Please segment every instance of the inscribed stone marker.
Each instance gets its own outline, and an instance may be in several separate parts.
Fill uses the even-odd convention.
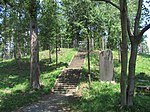
[[[100,80],[103,81],[112,81],[113,79],[113,72],[114,68],[113,59],[113,55],[111,50],[104,50],[106,51],[101,51],[100,54]]]

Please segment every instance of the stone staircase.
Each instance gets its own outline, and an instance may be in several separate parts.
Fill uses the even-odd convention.
[[[81,68],[84,63],[86,53],[84,52],[78,52],[77,55],[75,55],[70,65],[69,64],[69,68],[71,68],[76,69],[74,68],[78,69],[82,69]]]
[[[58,76],[57,80],[53,89],[53,92],[56,94],[67,95],[65,96],[73,95],[76,91],[78,88],[77,83],[78,85],[80,77],[81,71],[81,69],[65,69],[60,76]]]
[[[74,95],[74,94],[77,90],[78,89],[78,85],[81,74],[81,69],[84,63],[85,55],[86,54],[82,52],[78,52],[74,57],[68,68],[67,68],[58,76],[56,81],[55,84],[54,88],[52,90],[53,93],[56,94],[63,95],[67,96]]]
[[[16,111],[13,112],[71,112],[71,108],[68,105],[69,102],[73,100],[72,98],[75,98],[74,93],[77,91],[78,87],[79,80],[81,76],[82,64],[83,66],[84,62],[85,53],[79,52],[74,56],[74,57],[68,68],[64,69],[61,74],[57,77],[57,79],[55,83],[55,85],[50,94],[45,96],[39,101],[32,104],[28,106],[22,107]]]

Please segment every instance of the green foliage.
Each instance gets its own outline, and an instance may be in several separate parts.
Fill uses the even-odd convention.
[[[49,56],[48,51],[46,51],[40,52],[40,64],[41,72],[40,81],[41,85],[42,85],[40,90],[34,91],[30,89],[29,81],[30,75],[30,68],[29,58],[23,58],[21,62],[22,68],[23,69],[18,69],[18,68],[17,64],[15,60],[10,60],[1,62],[0,65],[0,108],[1,112],[4,112],[11,111],[17,108],[28,104],[39,99],[40,99],[41,95],[50,94],[51,89],[53,86],[55,82],[56,78],[61,72],[64,67],[66,67],[76,52],[76,50],[72,49],[61,49],[61,50],[59,53],[59,61],[57,70],[54,62],[50,64],[49,65],[48,56]],[[53,54],[52,56],[53,60],[55,57]]]
[[[139,54],[137,58],[136,76],[136,80],[134,102],[134,106],[132,107],[122,107],[120,104],[120,83],[119,85],[120,77],[120,64],[118,60],[118,55],[117,51],[113,51],[114,67],[114,71],[116,84],[114,84],[107,82],[99,82],[99,51],[98,51],[91,52],[91,56],[90,54],[91,60],[92,77],[93,81],[90,90],[87,86],[82,89],[82,94],[81,99],[79,99],[75,101],[71,104],[72,109],[73,109],[76,111],[89,112],[93,111],[94,112],[143,112],[150,111],[149,107],[150,103],[150,101],[149,92],[141,91],[137,91],[137,86],[141,85],[142,86],[149,86],[150,84],[150,78],[149,59],[150,55],[146,54]],[[80,86],[81,88],[83,83],[85,85],[88,85],[87,66],[87,60],[84,66],[82,74],[82,78]]]
[[[94,81],[91,86],[91,89],[85,88],[84,89],[82,95],[83,95],[80,101],[74,102],[74,105],[73,103],[72,108],[79,110],[82,110],[82,112],[104,112],[111,111],[109,112],[115,111],[117,106],[118,106],[119,92],[119,86],[118,84],[114,85],[109,83],[103,82],[98,82]]]
[[[137,96],[136,94],[134,101],[134,106],[132,107],[121,107],[120,102],[120,88],[119,84],[112,84],[108,82],[101,82],[93,81],[91,87],[91,89],[87,88],[84,88],[82,92],[82,98],[75,101],[74,101],[70,104],[72,108],[73,110],[74,108],[74,112],[80,111],[85,112],[120,112],[143,112],[150,111],[149,107],[150,101],[150,97],[148,96]]]
[[[145,53],[141,54],[143,53],[139,54],[137,57],[136,68],[136,74],[140,74],[141,72],[146,74],[149,75],[150,73],[150,67],[149,69],[150,63],[150,55],[148,54],[143,54]]]
[[[41,44],[40,48],[41,47],[43,50],[54,49],[55,37],[54,39],[55,35],[59,32],[56,31],[56,27],[58,26],[57,11],[56,13],[57,9],[57,6],[55,2],[50,0],[45,0],[47,1],[42,1],[41,4],[41,8],[39,20],[40,36],[39,34],[40,39],[39,39]],[[51,24],[48,24],[49,23]]]
[[[41,81],[44,87],[37,91],[31,91],[29,88],[29,58],[23,58],[21,62],[22,68],[20,71],[18,67],[16,61],[12,60],[1,62],[4,59],[12,58],[15,57],[16,59],[19,51],[22,57],[30,53],[29,34],[29,1],[27,0],[22,1],[14,0],[2,0],[2,3],[0,5],[0,32],[0,54],[1,52],[0,60],[0,98],[0,102],[2,110],[10,106],[10,110],[16,106],[21,106],[24,102],[28,102],[33,101],[42,93],[43,94],[48,93],[54,82],[56,77],[64,66],[67,66],[68,60],[72,57],[69,52],[59,51],[59,65],[56,71],[55,58],[54,54],[52,57],[52,62],[54,63],[49,64],[49,57],[48,59],[49,52],[47,51],[40,53],[41,59],[40,58],[41,77]],[[37,8],[37,21],[39,34],[38,38],[40,42],[40,50],[48,49],[52,52],[56,46],[56,43],[61,44],[68,44],[60,46],[70,46],[71,41],[75,39],[79,40],[83,40],[87,37],[87,33],[89,33],[91,38],[94,38],[95,48],[99,49],[101,45],[102,37],[107,37],[107,48],[112,49],[117,49],[117,47],[120,43],[121,29],[120,27],[119,10],[118,11],[113,7],[108,4],[101,2],[91,2],[91,0],[55,0],[57,1],[49,0],[37,0],[38,7]],[[136,74],[136,81],[139,79],[149,79],[150,78],[149,59],[147,58],[150,55],[140,54],[137,59]],[[99,59],[98,54],[100,53],[93,51],[95,52],[91,52],[91,64],[92,80],[94,81],[99,79]],[[137,6],[137,0],[128,0],[128,6],[129,14],[131,25],[131,30],[134,25],[134,19],[136,14]],[[115,79],[118,84],[120,77],[120,64],[118,60],[117,52],[114,52],[114,62],[115,70],[114,68]],[[149,14],[148,5],[147,5],[143,4],[142,19],[146,22],[144,23],[141,22],[142,27],[149,23]],[[83,69],[83,75],[82,81],[86,81],[87,77],[87,61]],[[141,107],[144,100],[145,102],[147,98],[144,98],[140,103],[139,99],[141,98],[136,98],[134,102],[138,102],[136,106],[141,105]],[[119,0],[111,0],[118,5]],[[141,83],[144,85],[149,85],[149,83]],[[100,110],[96,107],[95,111]],[[146,51],[147,49],[147,45],[144,49]],[[138,81],[136,85],[141,84]],[[148,0],[145,3],[149,4]],[[15,99],[17,102],[13,103]],[[61,3],[55,3],[59,1]]]
[[[149,59],[150,55],[148,54],[138,54],[137,58],[136,67],[136,74],[137,78],[138,76],[140,73],[144,73],[145,75],[146,76],[142,77],[141,76],[138,77],[142,78],[147,79],[143,77],[146,77],[149,77],[150,71],[150,67],[149,69],[150,63],[149,64],[150,59],[149,61],[150,57]],[[91,69],[92,73],[93,73],[95,74],[91,74],[95,77],[92,77],[98,79],[99,75],[99,51],[93,51],[93,53],[92,51],[90,55],[91,63]],[[121,64],[119,61],[118,55],[118,51],[113,51],[113,54],[114,66],[115,67],[114,70],[115,79],[118,83],[120,80]],[[83,69],[85,70],[82,70],[86,72],[87,68],[87,60],[86,62]]]

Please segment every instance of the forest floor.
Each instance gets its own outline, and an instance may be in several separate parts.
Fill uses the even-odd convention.
[[[67,112],[74,111],[69,107],[69,103],[78,99],[78,95],[75,95],[73,92],[71,95],[67,95],[67,93],[63,94],[58,94],[54,92],[50,92],[50,94],[45,96],[41,96],[43,97],[37,102],[36,102],[24,107],[22,107],[16,111],[13,112]],[[80,70],[80,72],[75,72],[71,74],[73,74],[79,76],[81,72],[82,67],[85,61],[85,57],[86,53],[84,52],[78,52],[74,57],[71,62],[67,69],[68,72],[68,70],[77,69],[75,70]],[[77,79],[78,81],[79,83],[79,78]],[[78,93],[80,93],[79,90]],[[66,72],[65,74],[67,74]],[[77,88],[77,85],[76,86]]]

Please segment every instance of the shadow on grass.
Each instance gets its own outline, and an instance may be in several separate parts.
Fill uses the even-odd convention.
[[[51,63],[47,62],[50,60],[48,59],[44,59],[40,61],[40,67],[41,73],[52,72],[52,71],[58,69],[56,68],[64,67],[62,66],[67,67],[68,65],[69,64],[62,62],[58,63],[56,67],[56,63]]]
[[[150,85],[150,76],[149,75],[144,73],[145,72],[142,72],[136,75],[136,80],[134,81],[136,81],[135,85],[136,95],[139,96],[139,95],[142,96],[148,96],[150,100],[150,90],[146,87],[149,87]]]
[[[0,86],[1,90],[3,88],[12,88],[17,84],[21,84],[27,81],[29,81],[30,73],[30,64],[28,59],[23,59],[21,62],[21,66],[22,66],[20,70],[17,63],[15,60],[14,60],[7,62],[2,62],[0,68]],[[47,60],[41,61],[40,64],[41,75],[45,73],[52,72],[54,70],[56,70],[56,64],[53,63],[50,65],[43,63],[46,61],[47,63]],[[59,64],[58,62],[57,68],[64,67],[62,66],[66,66],[69,64],[61,62]]]
[[[140,79],[143,80],[149,80],[150,82],[150,75],[147,74],[143,72],[140,73],[136,75],[136,80]]]
[[[86,82],[88,79],[88,72],[86,68],[83,68],[81,72],[81,75],[80,82]]]
[[[140,53],[138,55],[143,57],[146,58],[150,58],[150,54]]]
[[[114,72],[114,76],[115,82],[120,83],[120,76],[121,74],[115,71]]]
[[[25,91],[23,91],[19,90],[15,91],[10,94],[6,94],[2,96],[1,97],[0,108],[1,112],[10,112],[15,109],[24,105],[24,106],[28,104],[39,100],[41,98],[38,96],[44,95],[49,92],[49,90],[45,91],[44,88],[39,89],[41,90],[36,91],[32,91],[28,88],[27,87]],[[52,85],[51,83],[50,85]]]
[[[149,106],[150,104],[150,96],[140,95],[135,95],[134,98],[134,106],[132,107],[122,107],[120,104],[120,96],[119,92],[115,92],[115,87],[110,88],[103,86],[105,87],[98,85],[100,86],[95,87],[95,90],[93,87],[91,90],[87,90],[85,93],[87,94],[83,94],[81,98],[79,98],[76,100],[72,101],[71,106],[75,111],[88,112],[149,112],[150,110]],[[150,83],[150,77],[149,75],[144,73],[141,73],[136,75],[136,83],[139,79],[144,80],[148,80]],[[87,69],[83,68],[82,72],[83,76],[81,82],[88,82]],[[120,75],[118,71],[116,70],[114,74],[115,74],[115,80],[118,84],[120,81]],[[115,59],[114,62],[114,66],[119,68],[120,64],[118,60],[119,59]],[[148,58],[150,58],[150,55],[144,54],[139,54],[142,56]]]
[[[113,60],[114,62],[114,67],[118,67],[122,64],[119,62],[119,59],[115,59]]]
[[[71,108],[76,111],[89,112],[116,112],[119,107],[119,93],[114,91],[113,88],[106,87],[108,86],[106,85],[105,84],[102,88],[102,86],[98,86],[89,90],[88,89],[83,92],[83,96],[79,99],[77,100],[73,100],[75,101],[71,103]],[[119,110],[117,111],[119,112]],[[97,88],[98,87],[100,88]]]
[[[15,85],[24,83],[25,82],[28,80],[29,80],[29,64],[30,66],[29,62],[24,62],[24,59],[21,63],[22,69],[19,69],[18,66],[17,62],[14,60],[7,62],[3,62],[1,63],[0,72],[0,89],[11,88],[13,88]]]
[[[8,112],[14,110],[14,109],[23,105],[27,103],[30,103],[37,100],[39,97],[39,96],[50,92],[50,90],[53,86],[55,82],[57,76],[59,72],[56,72],[52,73],[55,69],[56,71],[56,65],[53,63],[49,65],[50,64],[44,63],[48,60],[41,60],[40,62],[41,76],[44,80],[46,85],[43,85],[43,89],[42,87],[40,90],[33,92],[31,90],[29,85],[30,71],[30,66],[29,59],[24,59],[22,60],[21,61],[21,69],[19,69],[17,64],[15,60],[0,63],[0,111],[3,112]],[[67,63],[60,62],[57,66],[57,69],[63,67],[67,66]],[[45,77],[49,77],[48,79],[44,79]],[[46,76],[44,75],[47,73],[48,73]],[[21,88],[23,85],[23,89]],[[62,72],[59,70],[58,70],[58,71]]]
[[[150,104],[150,97],[144,96],[135,96],[134,99],[134,106],[132,107],[122,107],[120,104],[120,99],[119,86],[117,85],[99,83],[95,83],[92,87],[92,88],[90,91],[88,88],[83,90],[84,91],[81,97],[75,100],[71,101],[70,105],[72,109],[78,112],[78,111],[85,112],[149,112],[150,110],[149,106]]]

